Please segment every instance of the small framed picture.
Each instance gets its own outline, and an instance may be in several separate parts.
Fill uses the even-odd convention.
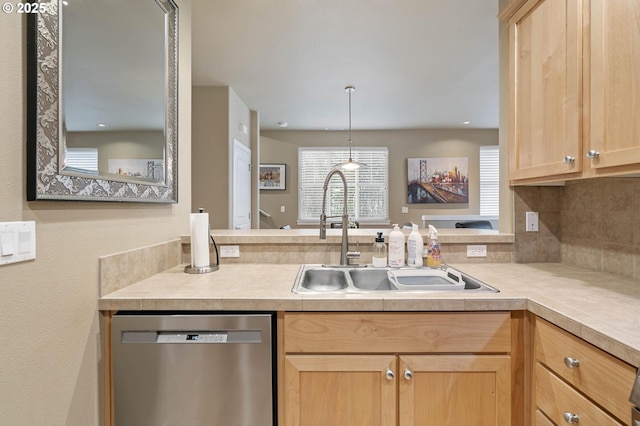
[[[259,189],[264,190],[286,190],[286,164],[260,164],[259,169]]]

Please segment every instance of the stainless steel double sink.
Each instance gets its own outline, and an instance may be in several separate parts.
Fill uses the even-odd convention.
[[[393,292],[439,292],[448,291],[481,292],[499,292],[499,290],[474,278],[446,265],[439,268],[422,267],[418,268],[381,268],[348,266],[327,266],[316,264],[301,265],[292,290],[294,293],[317,294],[362,293]]]

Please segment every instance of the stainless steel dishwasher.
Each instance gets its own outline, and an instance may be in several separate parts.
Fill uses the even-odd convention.
[[[273,338],[275,333],[273,313],[162,313],[117,312],[112,319],[112,351],[115,424],[119,426],[199,425],[242,426],[275,425],[275,375]]]

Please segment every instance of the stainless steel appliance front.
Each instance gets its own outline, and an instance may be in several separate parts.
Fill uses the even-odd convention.
[[[115,314],[112,321],[112,341],[115,424],[119,426],[200,425],[241,426],[274,425],[274,384],[272,342],[272,314],[215,314],[163,313],[141,314],[128,312]]]

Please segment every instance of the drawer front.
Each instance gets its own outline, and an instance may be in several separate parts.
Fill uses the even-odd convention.
[[[623,425],[587,399],[541,364],[537,363],[535,372],[536,384],[536,406],[541,411],[555,424],[560,425],[573,424],[583,426],[606,426],[610,425],[615,426]],[[578,420],[574,423],[569,423],[565,418],[565,413],[569,413],[578,417]]]
[[[438,352],[459,353],[509,353],[511,348],[511,333],[510,312],[479,312],[463,313],[285,313],[284,330],[285,353],[434,353]]]
[[[537,426],[556,426],[543,412],[538,409],[535,413],[535,420],[534,425]]]
[[[571,334],[537,317],[535,325],[535,356],[537,361],[545,365],[551,370],[609,411],[619,419],[625,420],[629,417],[630,407],[628,399],[636,374],[635,368]],[[570,367],[565,364],[566,356],[579,362],[578,366]]]

